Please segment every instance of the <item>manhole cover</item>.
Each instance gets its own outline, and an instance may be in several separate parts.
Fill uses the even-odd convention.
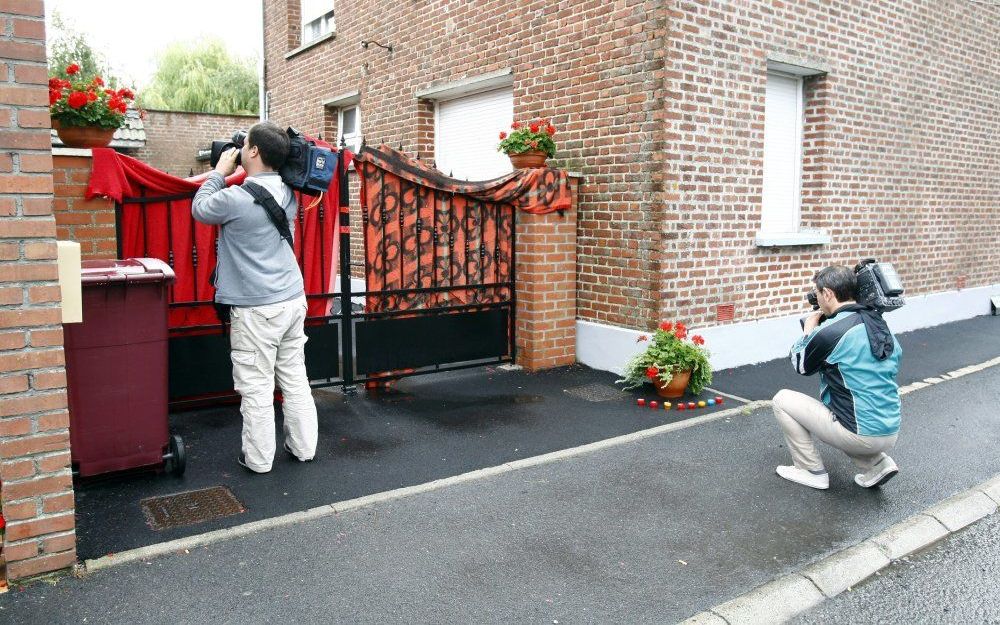
[[[563,391],[568,394],[590,402],[600,402],[622,398],[622,393],[621,389],[608,385],[597,383],[566,389]]]
[[[226,487],[217,486],[208,488],[140,500],[140,505],[150,527],[157,531],[196,524],[245,512],[244,507]]]

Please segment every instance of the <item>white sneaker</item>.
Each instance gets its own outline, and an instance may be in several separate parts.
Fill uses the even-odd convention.
[[[825,472],[818,474],[793,466],[777,466],[776,471],[777,475],[787,480],[810,487],[815,489],[824,490],[829,488],[829,474]]]
[[[888,481],[898,473],[898,467],[891,457],[886,455],[873,467],[867,472],[855,475],[854,481],[860,486],[866,488],[873,488],[881,486]]]

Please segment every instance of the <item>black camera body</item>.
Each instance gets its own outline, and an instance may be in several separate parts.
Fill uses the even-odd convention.
[[[900,278],[891,263],[881,263],[872,258],[867,258],[860,261],[854,268],[857,281],[857,288],[854,299],[860,304],[872,307],[882,313],[895,310],[906,304],[902,295],[904,291]],[[807,300],[815,311],[819,308],[815,292],[811,290],[807,295]]]
[[[230,141],[212,141],[210,155],[210,166],[214,168],[217,164],[222,154],[226,151],[232,148],[242,149],[244,147],[247,135],[247,131],[243,130],[237,130],[233,135]],[[237,153],[236,163],[237,167],[241,165],[241,154]]]
[[[903,296],[904,289],[901,280],[891,263],[880,263],[872,258],[867,258],[858,263],[854,268],[857,278],[857,286],[856,301],[861,304],[872,307],[883,313],[897,309],[906,304]]]
[[[313,195],[326,192],[329,188],[338,166],[339,155],[329,149],[316,145],[316,141],[308,139],[296,129],[289,127],[286,131],[289,141],[289,151],[285,161],[277,171],[284,182],[297,191]],[[229,141],[211,141],[210,164],[214,169],[222,154],[229,149],[244,147],[248,133],[244,130],[237,130]],[[242,165],[240,155],[237,154],[236,165]]]

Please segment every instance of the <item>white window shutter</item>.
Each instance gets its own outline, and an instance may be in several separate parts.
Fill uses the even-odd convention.
[[[478,180],[492,179],[512,171],[508,157],[496,150],[500,131],[510,132],[510,126],[513,120],[513,93],[511,87],[507,87],[440,102],[437,107],[435,143],[435,162],[438,169],[459,179]]]
[[[802,114],[802,84],[800,78],[769,72],[767,77],[765,111],[762,211],[761,231],[767,233],[791,233],[799,231],[800,218],[801,153],[803,119]]]

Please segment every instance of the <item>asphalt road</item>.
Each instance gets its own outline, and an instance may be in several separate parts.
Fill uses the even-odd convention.
[[[117,567],[53,585],[39,584],[0,597],[0,623],[272,623],[303,622],[360,623],[543,623],[674,622],[729,599],[859,541],[947,497],[1000,473],[1000,424],[994,411],[1000,397],[1000,368],[993,368],[911,393],[904,397],[905,425],[895,456],[903,471],[885,489],[870,491],[854,486],[848,460],[826,449],[832,489],[823,493],[792,485],[773,475],[774,466],[788,461],[769,410],[733,417],[554,462],[204,547],[185,553]]]
[[[940,624],[961,624],[1000,623],[1000,514],[995,514],[948,538],[929,550],[893,565],[868,582],[840,595],[792,621],[799,625],[854,625],[858,623],[879,623],[883,625]]]

